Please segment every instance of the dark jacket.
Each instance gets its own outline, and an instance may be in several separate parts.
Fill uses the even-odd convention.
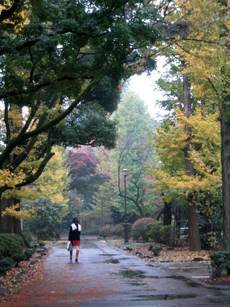
[[[75,240],[79,241],[80,239],[81,230],[81,226],[78,224],[76,224],[76,228],[77,227],[74,231],[72,228],[72,225],[74,224],[71,224],[69,232],[69,235],[68,240],[71,241]]]

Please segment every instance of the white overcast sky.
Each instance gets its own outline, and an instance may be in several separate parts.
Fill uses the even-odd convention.
[[[145,73],[141,75],[135,75],[129,79],[129,87],[128,87],[130,91],[138,94],[145,103],[152,118],[159,120],[161,119],[163,114],[167,113],[156,104],[157,100],[163,100],[163,94],[157,86],[156,83],[157,80],[165,70],[164,66],[165,62],[163,59],[159,59],[157,63],[157,70],[154,70],[149,76]]]

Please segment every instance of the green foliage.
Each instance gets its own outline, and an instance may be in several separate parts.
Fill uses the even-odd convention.
[[[18,253],[22,253],[24,245],[23,239],[19,236],[15,234],[10,234],[2,233],[4,234],[0,234],[0,259],[7,257],[11,257],[13,254]]]
[[[148,238],[150,238],[153,242],[157,243],[161,243],[167,245],[174,245],[176,241],[176,239],[177,233],[172,225],[168,225],[162,226],[164,225],[160,222],[156,222],[158,223],[152,223],[148,225],[147,224],[146,230]]]
[[[21,187],[34,182],[40,175],[44,167],[52,156],[51,146],[58,142],[63,145],[76,147],[83,144],[100,145],[105,144],[110,148],[114,146],[116,134],[114,122],[110,120],[109,115],[116,109],[120,92],[119,87],[122,79],[126,79],[134,73],[140,73],[144,70],[152,70],[154,66],[145,49],[151,47],[158,37],[155,25],[159,23],[160,16],[154,6],[140,5],[138,1],[63,1],[33,1],[36,5],[26,3],[21,5],[21,1],[15,1],[17,14],[12,13],[10,17],[0,23],[0,30],[2,34],[0,40],[0,69],[1,73],[0,77],[1,91],[0,98],[8,111],[13,106],[19,106],[19,113],[22,107],[27,107],[28,117],[21,120],[11,120],[5,111],[5,119],[8,127],[6,135],[2,136],[2,154],[0,158],[0,167],[9,169],[9,162],[17,175],[22,163],[27,163],[27,169],[23,168],[23,176],[17,183]],[[32,137],[37,137],[41,143],[31,141]],[[9,189],[13,186],[2,184],[3,189]],[[67,118],[74,109],[76,111],[73,117]],[[60,123],[66,129],[60,130]],[[21,24],[17,19],[21,16]],[[17,122],[21,126],[15,128]],[[20,130],[20,138],[16,137]],[[13,154],[17,147],[17,155]],[[11,154],[11,162],[7,161]],[[65,137],[62,132],[66,133]]]
[[[218,189],[216,193],[203,193],[199,195],[198,200],[200,204],[199,209],[199,221],[200,233],[201,243],[202,249],[209,249],[216,246],[218,244],[222,244],[222,234],[221,236],[223,223],[222,214],[222,189]]]
[[[154,245],[150,245],[149,250],[153,252],[155,256],[158,256],[160,253],[162,249],[160,246]]]
[[[26,256],[24,252],[24,254],[20,253],[15,253],[11,258],[13,259],[16,264],[17,264],[21,261],[22,261],[26,260]]]
[[[29,226],[32,232],[34,232],[38,239],[39,240],[49,240],[56,239],[60,237],[61,229],[60,227],[62,219],[62,205],[58,203],[53,203],[50,199],[40,198],[30,204],[36,211],[28,222],[28,226]]]
[[[210,254],[212,270],[212,274],[214,277],[218,276],[222,276],[221,275],[222,272],[226,272],[229,276],[230,274],[230,251],[220,251],[222,252],[218,252]]]
[[[33,239],[32,236],[32,234],[29,228],[27,227],[26,226],[23,230],[23,235],[25,239],[26,242],[31,243]]]
[[[116,199],[116,203],[114,204],[124,215],[124,180],[122,172],[122,169],[128,169],[126,184],[127,188],[127,209],[129,221],[134,221],[145,216],[150,216],[152,212],[153,208],[156,204],[155,199],[155,195],[149,193],[149,179],[146,175],[146,169],[148,165],[154,165],[155,157],[155,153],[148,141],[151,136],[153,127],[153,122],[142,99],[137,94],[125,92],[116,112],[114,112],[113,117],[118,122],[118,138],[116,148],[109,153],[110,158],[114,166],[113,173],[113,177],[118,183],[117,189],[120,197]]]
[[[174,232],[173,234],[174,227],[171,225],[166,225],[160,228],[160,239],[161,243],[162,243],[166,245],[173,245],[174,241],[174,235],[173,237]]]
[[[124,225],[122,223],[115,225],[111,230],[111,235],[113,236],[124,237]]]
[[[97,105],[92,105],[88,103],[85,105],[83,105],[74,110],[71,114],[66,117],[65,121],[61,122],[57,127],[54,139],[55,139],[55,143],[64,146],[72,146],[78,144],[85,144],[90,143],[92,147],[99,146],[104,146],[109,149],[114,148],[116,144],[117,133],[116,130],[116,122],[112,120],[105,110],[101,106]],[[95,137],[93,140],[93,135]]]
[[[146,229],[146,233],[147,237],[151,239],[152,241],[156,243],[160,243],[161,242],[160,237],[160,231],[163,225],[162,222],[154,222],[156,223],[151,223],[147,225]]]
[[[109,226],[105,226],[101,227],[99,231],[99,235],[105,238],[106,237],[110,236],[111,232],[111,227]]]
[[[1,260],[0,261],[0,274],[3,274],[10,270],[15,264],[14,260],[12,258],[8,257],[5,258]]]
[[[132,235],[133,240],[137,240],[148,241],[147,229],[147,225],[152,223],[157,222],[157,220],[153,218],[149,217],[147,218],[142,218],[136,221],[132,226],[131,233],[131,237]]]
[[[33,251],[29,249],[28,249],[26,250],[25,250],[24,254],[25,260],[29,260],[32,256],[33,255]]]

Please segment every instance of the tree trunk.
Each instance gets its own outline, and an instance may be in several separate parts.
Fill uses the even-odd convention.
[[[7,215],[3,217],[0,215],[1,222],[0,225],[0,233],[14,233],[14,222],[12,217]],[[8,199],[4,198],[1,198],[0,202],[1,206],[1,215],[3,211],[5,211],[6,208],[10,207],[14,204],[14,200],[12,198]]]
[[[193,200],[190,201],[188,207],[188,225],[189,231],[188,229],[189,235],[189,250],[192,251],[200,251],[201,249],[200,237],[199,228],[199,224],[198,220],[199,216],[197,211],[196,196],[197,195],[193,195]]]
[[[221,151],[222,173],[222,186],[223,192],[222,190],[223,208],[223,246],[224,250],[230,250],[230,121],[225,118],[226,114],[222,112],[221,117]],[[229,114],[228,112],[228,116],[229,118]],[[230,109],[229,106],[228,109]]]
[[[20,219],[16,219],[8,215],[7,215],[3,217],[0,214],[0,233],[13,233],[18,235],[21,236],[24,242],[25,246],[29,247],[30,246],[28,242],[26,241],[22,232]],[[17,199],[11,198],[7,199],[5,198],[1,198],[0,202],[1,212],[2,214],[2,211],[5,211],[5,209],[14,205],[18,203],[20,201]],[[18,208],[17,211],[20,211],[20,208]]]
[[[172,219],[171,203],[172,204],[170,201],[169,203],[164,201],[164,216],[163,223],[164,227],[166,225],[171,225]]]
[[[195,191],[189,195],[188,200],[188,216],[189,238],[189,251],[197,251],[201,250],[200,236],[199,231],[199,225],[198,221],[199,215],[197,210],[196,197],[196,191]],[[192,101],[190,93],[191,84],[188,75],[184,73],[183,78],[183,94],[184,112],[187,118],[189,118],[191,114],[192,108]],[[193,163],[190,159],[189,150],[190,142],[190,138],[188,138],[186,148],[184,149],[185,159],[185,165],[186,171],[189,176],[195,176],[195,171]],[[190,133],[190,127],[186,126],[184,130]]]

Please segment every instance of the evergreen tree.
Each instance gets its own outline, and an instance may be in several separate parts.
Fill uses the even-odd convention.
[[[147,141],[153,128],[152,121],[147,111],[143,101],[136,95],[132,93],[125,93],[119,105],[118,109],[114,114],[114,118],[118,124],[118,136],[117,145],[115,149],[111,151],[110,157],[114,165],[114,169],[113,178],[116,179],[118,191],[118,195],[123,198],[122,202],[120,197],[118,201],[121,212],[124,212],[124,194],[123,176],[122,169],[128,169],[127,182],[127,211],[131,219],[135,220],[139,217],[152,214],[152,210],[155,204],[153,202],[153,195],[148,191],[149,183],[145,173],[146,167],[154,163],[154,152],[150,145]]]

